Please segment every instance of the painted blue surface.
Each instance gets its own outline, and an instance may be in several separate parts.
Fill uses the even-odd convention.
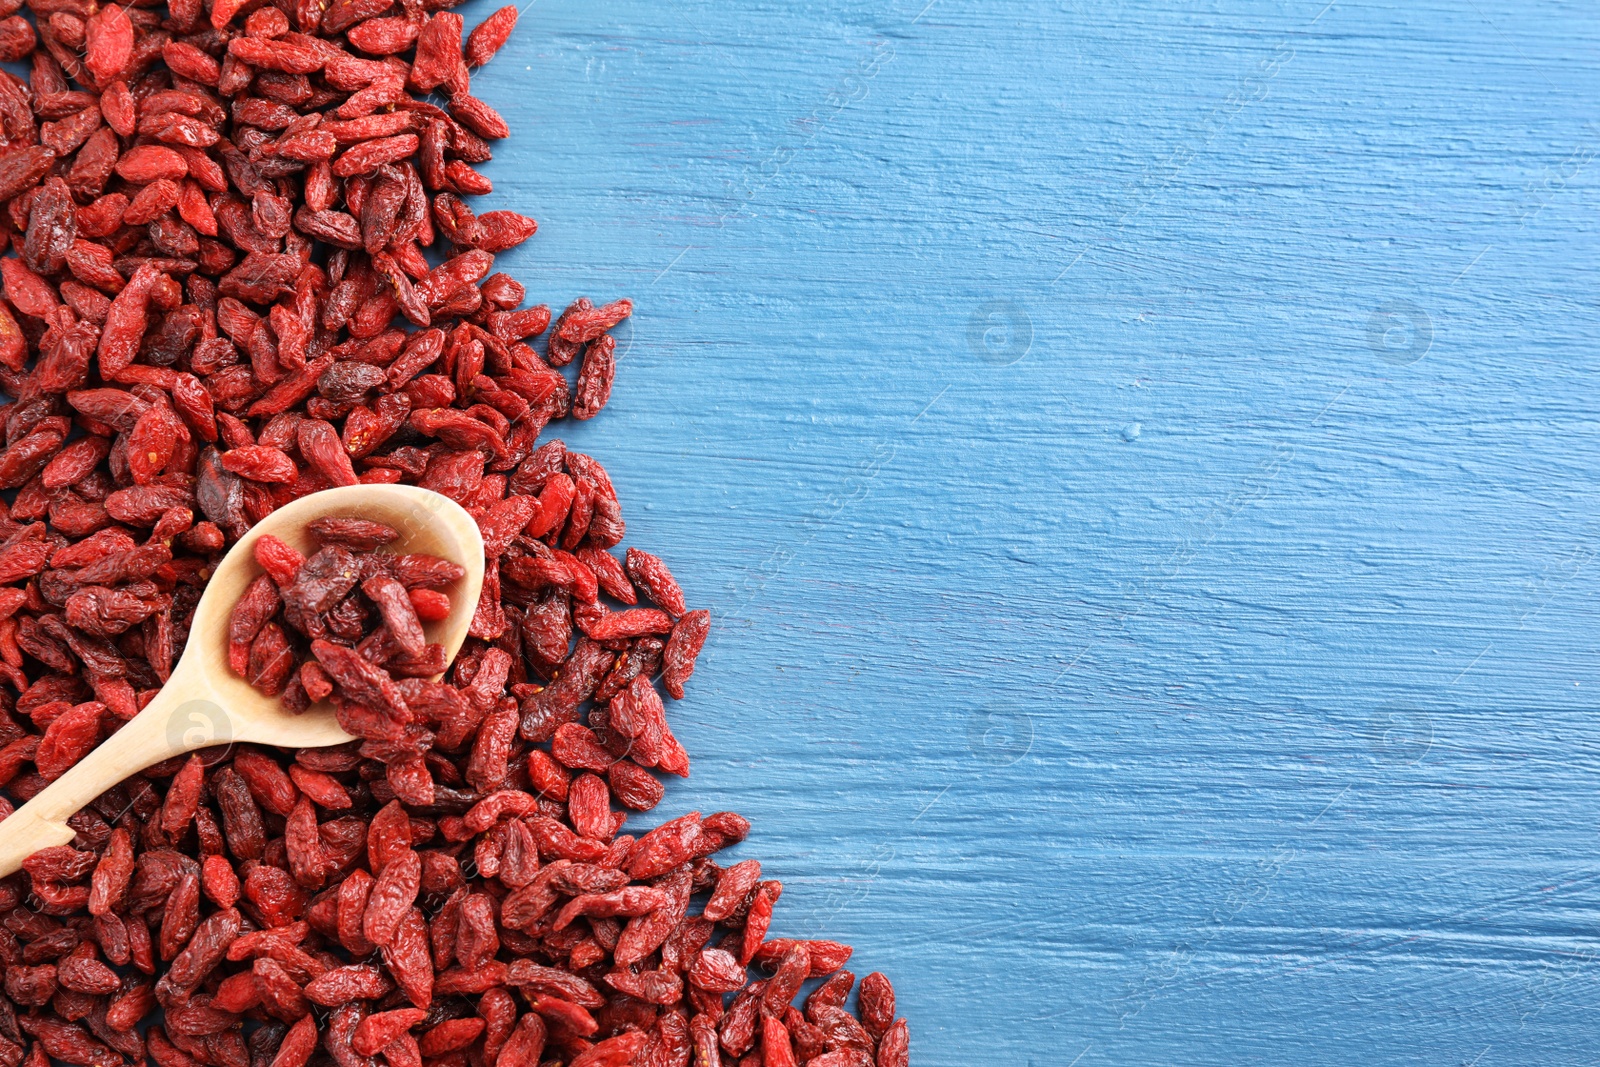
[[[538,0],[476,87],[518,131],[489,168],[498,202],[538,216],[541,234],[503,264],[548,302],[631,295],[639,305],[610,409],[567,436],[610,466],[636,543],[660,552],[718,623],[676,724],[696,763],[662,810],[737,808],[757,824],[743,850],[786,884],[775,929],[854,942],[854,967],[893,975],[920,1065],[1590,1063],[1600,1006],[1600,659],[1597,471],[1600,8],[1534,0],[1003,2],[896,0],[818,4]]]

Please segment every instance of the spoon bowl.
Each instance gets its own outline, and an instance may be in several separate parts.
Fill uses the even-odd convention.
[[[387,524],[401,534],[386,551],[437,556],[461,564],[466,575],[445,589],[452,607],[447,618],[422,625],[428,641],[444,645],[447,663],[453,659],[465,638],[479,599],[484,573],[483,545],[476,522],[457,502],[430,490],[404,485],[356,485],[325,490],[301,498],[273,512],[236,542],[217,567],[195,609],[186,646],[167,683],[139,714],[0,824],[0,878],[15,872],[34,850],[70,842],[77,834],[65,821],[99,795],[133,773],[180,754],[217,745],[255,743],[294,748],[326,747],[354,740],[338,724],[332,704],[324,700],[297,715],[232,672],[228,664],[228,633],[231,611],[249,583],[263,571],[253,558],[255,541],[269,533],[308,555],[317,548],[306,526],[321,517],[356,518]]]

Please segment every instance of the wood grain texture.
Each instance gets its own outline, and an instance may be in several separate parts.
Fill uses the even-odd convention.
[[[1600,275],[1596,238],[1600,8],[1545,0],[1098,2],[536,2],[505,52],[473,83],[518,131],[490,166],[497,202],[538,216],[541,234],[501,263],[543,300],[630,295],[638,302],[611,407],[567,438],[608,464],[628,512],[629,542],[660,552],[718,623],[675,723],[696,764],[662,811],[740,809],[757,827],[743,848],[786,884],[775,931],[841,937],[858,946],[853,967],[894,976],[920,1065],[1588,1063],[1600,1000],[1600,659],[1597,655]]]

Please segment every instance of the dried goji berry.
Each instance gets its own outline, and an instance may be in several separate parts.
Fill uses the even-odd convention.
[[[663,655],[662,680],[664,686],[675,699],[682,699],[686,682],[693,672],[696,660],[703,646],[709,630],[710,620],[709,612],[702,609],[686,613],[674,624]]]
[[[0,259],[0,384],[7,395],[0,487],[13,490],[0,531],[0,679],[19,693],[0,715],[0,782],[14,801],[34,796],[146,704],[182,654],[202,588],[225,551],[282,504],[329,486],[410,483],[453,498],[474,514],[484,539],[486,575],[457,664],[426,633],[451,614],[466,562],[391,552],[402,532],[355,515],[313,523],[309,558],[276,536],[255,540],[256,575],[231,611],[226,638],[230,669],[297,711],[326,700],[355,742],[291,755],[254,745],[171,759],[134,776],[70,819],[77,841],[29,857],[24,888],[0,886],[5,1001],[0,1001],[0,1066],[152,1060],[159,1067],[309,1067],[320,1041],[337,1067],[533,1067],[554,1056],[571,1067],[703,1061],[905,1064],[907,1028],[881,975],[863,982],[859,1022],[844,1011],[849,945],[767,936],[780,887],[748,860],[723,870],[709,858],[749,832],[733,813],[678,817],[635,840],[614,808],[653,809],[666,793],[654,771],[686,775],[690,766],[654,683],[681,699],[709,627],[657,556],[620,546],[627,530],[613,481],[596,459],[539,437],[553,419],[594,417],[612,396],[625,301],[573,300],[555,321],[494,260],[539,231],[526,214],[467,206],[493,186],[477,168],[511,127],[472,74],[507,42],[518,13],[506,6],[468,34],[444,3],[171,1],[164,13],[141,6],[53,4],[31,20],[0,3],[0,59],[33,61],[28,78],[0,77],[0,202],[16,256]],[[801,1014],[791,1004],[803,979],[831,975]],[[479,994],[476,1019],[435,995]],[[702,915],[686,917],[695,890],[712,891]],[[361,963],[341,964],[325,948],[333,942]],[[27,1009],[7,1031],[7,1002]],[[557,369],[581,359],[574,385]],[[749,983],[749,961],[771,974]]]
[[[489,61],[508,39],[515,25],[518,13],[515,6],[507,6],[496,11],[476,27],[468,34],[465,46],[465,61],[471,66],[481,66]]]

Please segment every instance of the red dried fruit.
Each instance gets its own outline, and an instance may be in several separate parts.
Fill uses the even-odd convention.
[[[96,865],[91,882],[91,891],[87,907],[90,913],[97,916],[111,914],[123,904],[135,869],[132,841],[126,829],[119,827],[111,832],[104,853]]]
[[[307,1014],[293,1024],[283,1038],[269,1067],[304,1067],[316,1049],[317,1039],[317,1025],[313,1015]]]
[[[402,651],[411,656],[420,656],[424,652],[426,641],[417,611],[404,585],[388,573],[380,573],[363,581],[361,588],[381,615],[389,637]]]
[[[223,469],[253,481],[275,483],[292,483],[298,478],[299,472],[293,460],[281,450],[267,446],[250,445],[228,451],[222,454],[219,461]]]
[[[742,988],[747,982],[745,967],[731,953],[719,948],[706,948],[699,953],[691,964],[686,976],[689,982],[697,988],[713,992],[731,992]]]
[[[414,588],[409,590],[408,595],[412,603],[413,609],[422,621],[441,621],[449,616],[451,606],[449,596],[436,590]]]
[[[631,546],[626,552],[625,565],[627,574],[652,602],[675,618],[683,616],[687,609],[681,588],[659,557]]]
[[[230,669],[244,677],[248,673],[250,649],[257,635],[278,610],[281,603],[277,588],[269,577],[264,575],[253,579],[231,612],[229,625],[228,650]]]
[[[420,889],[421,865],[416,853],[408,849],[395,855],[385,865],[371,891],[363,917],[362,932],[367,941],[381,947],[389,944]]]
[[[419,1050],[424,1057],[433,1058],[468,1047],[483,1033],[485,1024],[482,1018],[464,1018],[444,1021],[433,1027],[419,1039]],[[536,1058],[531,1062],[538,1063]]]
[[[608,335],[602,335],[589,345],[584,355],[572,402],[572,417],[579,419],[588,419],[596,416],[609,400],[616,369],[615,352],[615,339]]]
[[[115,77],[125,69],[133,58],[135,39],[134,27],[125,11],[117,5],[108,5],[99,9],[87,19],[85,26],[85,65],[96,78],[106,81]]]
[[[102,996],[114,993],[120,988],[121,981],[116,972],[97,959],[94,946],[86,943],[62,958],[57,965],[57,980],[61,988],[93,996]]]
[[[368,1056],[376,1054],[425,1018],[428,1012],[417,1008],[407,1008],[372,1014],[361,1020],[352,1035],[351,1046],[357,1053]]]
[[[829,975],[843,967],[853,953],[852,947],[839,942],[826,940],[809,940],[804,943],[808,951],[810,962],[810,977],[819,977]],[[783,938],[766,940],[753,958],[757,964],[767,967],[775,967],[784,954],[797,942]],[[843,972],[843,977],[853,984],[854,976],[848,972]],[[845,987],[846,994],[849,988],[848,983]]]
[[[509,38],[517,20],[518,10],[513,6],[506,6],[496,11],[471,31],[466,40],[464,57],[467,64],[474,67],[486,64]]]
[[[876,1063],[876,1067],[909,1067],[909,1031],[907,1021],[902,1018],[894,1022],[879,1042]]]
[[[702,609],[686,613],[674,624],[663,655],[662,684],[675,699],[683,699],[684,685],[693,672],[696,660],[705,642],[710,627],[710,613]]]
[[[702,916],[709,921],[718,922],[734,912],[744,901],[760,878],[761,866],[758,860],[744,860],[724,870],[718,878],[715,890],[702,911]]]
[[[503,7],[470,33],[446,3],[173,1],[166,6],[0,5],[0,60],[34,59],[30,78],[0,77],[0,190],[16,255],[0,259],[0,388],[8,397],[0,486],[15,491],[0,513],[0,677],[18,692],[0,718],[0,782],[14,801],[34,795],[145,705],[183,651],[200,591],[222,553],[277,507],[321,488],[366,482],[419,484],[463,503],[485,536],[486,580],[457,663],[426,642],[426,624],[446,618],[464,572],[459,562],[386,552],[399,533],[355,516],[315,524],[310,559],[275,537],[256,540],[257,575],[233,609],[227,636],[230,668],[296,710],[326,699],[357,742],[294,754],[253,747],[213,750],[139,773],[72,818],[78,842],[30,856],[22,886],[2,886],[0,1067],[152,1061],[159,1067],[310,1067],[320,1044],[339,1067],[484,1067],[753,1063],[907,1063],[907,1030],[880,975],[863,981],[860,1023],[841,1009],[852,981],[841,971],[795,1011],[799,982],[837,972],[851,952],[839,942],[766,937],[780,888],[752,860],[721,870],[709,857],[750,829],[732,813],[682,816],[634,841],[619,810],[655,808],[666,790],[653,772],[689,772],[652,677],[680,698],[709,627],[655,555],[612,555],[627,531],[614,485],[598,461],[539,436],[554,418],[593,418],[609,401],[617,367],[613,330],[633,305],[575,300],[548,331],[551,314],[493,262],[539,230],[515,210],[473,211],[464,198],[492,191],[479,165],[510,127],[470,76],[508,40],[518,12]],[[479,996],[476,1019],[433,1001],[435,992]],[[702,915],[687,918],[691,893],[715,888]],[[581,359],[575,386],[555,369]],[[771,973],[750,984],[744,962]]]
[[[892,1024],[895,1016],[895,997],[892,985],[887,977],[879,972],[872,972],[864,977],[860,983],[858,1013],[862,1024],[875,1040],[880,1040]]]
[[[160,821],[161,832],[169,839],[176,839],[194,818],[200,802],[204,780],[204,765],[199,756],[191,756],[172,781],[163,805]]]
[[[202,864],[201,883],[204,893],[212,902],[222,908],[232,908],[237,902],[241,893],[241,885],[231,863],[220,853],[206,856]]]
[[[101,724],[106,710],[103,704],[95,701],[73,706],[50,723],[38,745],[34,760],[39,775],[48,781],[59,777],[69,768],[96,746],[100,735]]]
[[[632,1032],[615,1036],[602,1041],[570,1061],[568,1067],[623,1067],[634,1062],[647,1045],[648,1039],[646,1033]]]
[[[368,552],[394,541],[399,537],[399,532],[384,524],[352,517],[329,517],[319,518],[308,525],[308,531],[319,543],[340,545],[354,552]]]
[[[624,299],[596,308],[591,305],[575,304],[564,313],[556,331],[561,340],[571,343],[586,343],[594,340],[629,316],[633,310],[631,301]]]
[[[779,1019],[771,1015],[763,1015],[761,1021],[761,1043],[763,1067],[797,1067],[797,1062],[788,1031]]]
[[[530,1011],[522,1016],[513,1032],[501,1047],[495,1059],[495,1067],[523,1067],[540,1063],[547,1038],[547,1027],[542,1017]]]
[[[638,765],[628,760],[620,760],[608,769],[607,774],[612,793],[621,804],[640,811],[653,809],[662,800],[665,790],[661,782]]]

